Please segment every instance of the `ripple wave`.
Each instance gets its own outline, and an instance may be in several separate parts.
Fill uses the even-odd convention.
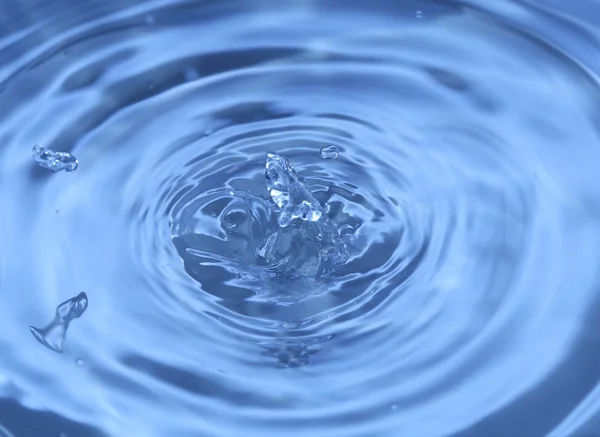
[[[344,2],[290,2],[275,8],[265,2],[152,2],[117,9],[97,2],[67,17],[55,11],[53,26],[41,12],[31,16],[14,11],[16,25],[0,35],[0,76],[1,139],[0,194],[5,202],[0,273],[3,307],[0,368],[0,394],[34,410],[47,410],[111,436],[325,435],[330,436],[585,435],[599,415],[599,370],[572,363],[600,358],[590,351],[600,342],[591,331],[597,304],[600,223],[598,89],[596,61],[583,49],[597,46],[597,28],[564,12],[512,0],[483,9],[480,2],[375,2],[367,8]],[[271,149],[289,158],[334,222],[357,243],[351,258],[331,276],[278,282],[256,252],[278,222],[264,182],[264,154]],[[91,297],[88,310],[70,329],[62,356],[42,348],[26,327],[45,323],[57,304],[83,291]],[[30,161],[33,144],[76,155],[80,165],[75,172],[54,174]],[[585,367],[587,376],[560,400],[561,384]],[[339,149],[337,160],[321,160],[320,148],[334,143]]]

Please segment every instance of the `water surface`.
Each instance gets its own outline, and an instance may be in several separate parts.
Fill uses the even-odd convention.
[[[4,1],[0,9],[0,196],[3,202],[0,266],[0,423],[16,436],[282,436],[365,437],[600,436],[600,360],[599,315],[600,216],[599,29],[600,8],[592,2],[526,1],[235,1],[43,2]],[[319,202],[284,219],[265,178],[267,151],[286,158],[307,188],[301,198]],[[70,171],[39,165],[31,154],[35,145],[63,154]]]

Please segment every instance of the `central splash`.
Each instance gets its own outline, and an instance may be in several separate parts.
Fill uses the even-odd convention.
[[[204,291],[218,297],[223,304],[234,311],[255,317],[279,319],[287,318],[274,310],[273,304],[280,306],[298,305],[298,310],[307,314],[315,314],[336,306],[339,301],[327,300],[327,296],[352,269],[348,260],[361,256],[367,246],[364,236],[359,230],[368,217],[362,210],[349,193],[334,183],[315,179],[321,191],[312,191],[309,184],[284,156],[270,151],[258,158],[263,171],[259,174],[254,166],[249,166],[247,174],[219,174],[222,179],[217,190],[207,191],[199,188],[175,203],[171,227],[173,242],[184,263],[185,271],[201,285]],[[334,199],[332,192],[339,193]]]
[[[333,273],[335,268],[344,263],[349,257],[348,250],[335,225],[327,216],[326,211],[315,197],[304,179],[298,175],[288,159],[269,150],[266,155],[266,163],[265,178],[270,197],[278,208],[278,219],[279,229],[267,237],[263,245],[258,248],[258,254],[271,268],[290,277],[297,275],[315,277],[327,276]]]
[[[266,168],[265,175],[267,188],[272,199],[280,209],[278,222],[281,227],[286,227],[290,225],[294,219],[299,218],[306,221],[315,222],[319,220],[323,215],[324,211],[320,204],[314,197],[304,180],[298,176],[288,159],[273,152],[267,152],[266,159]]]

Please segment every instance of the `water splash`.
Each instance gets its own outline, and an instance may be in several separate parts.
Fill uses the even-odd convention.
[[[267,152],[265,177],[270,196],[275,203],[280,209],[278,222],[281,227],[288,227],[295,219],[299,218],[306,221],[315,222],[321,218],[324,212],[323,208],[314,197],[304,180],[299,177],[287,158],[279,155],[273,152]]]
[[[60,304],[57,308],[55,318],[45,328],[41,329],[30,326],[30,330],[34,336],[39,342],[55,352],[62,353],[68,327],[72,320],[81,317],[88,307],[88,298],[85,292],[82,292],[78,295]]]
[[[332,274],[336,268],[345,262],[349,256],[347,245],[348,240],[344,241],[335,225],[325,214],[325,210],[314,196],[304,179],[299,176],[288,159],[273,152],[268,152],[266,160],[266,184],[273,202],[279,207],[278,221],[280,229],[268,236],[263,245],[258,248],[258,255],[264,259],[268,265],[276,266],[279,272],[284,271],[286,275],[295,274],[312,277],[320,277]],[[297,226],[289,226],[296,220]]]
[[[41,166],[55,172],[63,170],[69,172],[76,170],[78,166],[78,161],[74,156],[69,153],[63,152],[56,152],[37,145],[35,145],[32,150],[32,155],[35,161]]]
[[[337,159],[339,156],[339,150],[338,146],[331,144],[330,145],[324,146],[320,149],[320,154],[323,159]]]

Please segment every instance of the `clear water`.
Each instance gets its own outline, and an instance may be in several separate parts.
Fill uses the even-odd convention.
[[[0,248],[0,436],[194,436],[379,437],[600,436],[600,171],[599,4],[593,1],[531,0],[350,1],[346,0],[234,1],[82,1],[0,0],[0,194],[2,201]],[[282,157],[275,182],[265,177],[268,151]],[[36,144],[47,149],[46,155],[31,150]]]

